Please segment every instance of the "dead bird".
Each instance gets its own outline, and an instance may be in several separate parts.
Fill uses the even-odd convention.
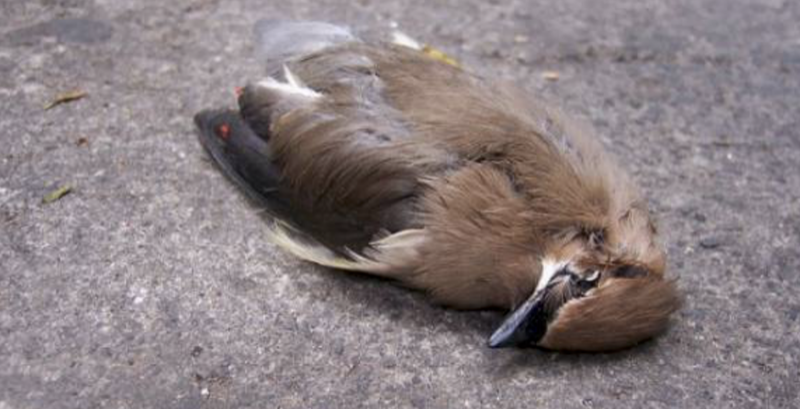
[[[260,21],[256,28],[257,48],[266,65],[268,76],[239,90],[238,109],[207,110],[195,115],[201,142],[222,170],[274,217],[268,225],[276,242],[302,259],[326,266],[387,277],[429,294],[439,304],[460,309],[504,308],[512,311],[490,338],[490,347],[535,346],[557,350],[602,351],[628,347],[663,332],[680,302],[674,280],[665,279],[666,257],[644,197],[629,176],[611,160],[591,133],[566,118],[560,111],[512,87],[495,83],[467,70],[445,54],[398,34],[393,42],[364,42],[342,27],[320,22]]]

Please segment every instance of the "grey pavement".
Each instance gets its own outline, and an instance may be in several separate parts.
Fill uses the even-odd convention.
[[[800,2],[792,0],[495,0],[389,1],[367,0],[224,1],[0,0],[0,409],[55,408],[345,408],[368,407],[451,408],[507,407],[512,408],[800,408]],[[665,336],[626,351],[610,354],[562,354],[538,350],[488,350],[485,340],[503,315],[498,311],[458,312],[431,305],[424,296],[375,279],[318,268],[288,256],[269,243],[261,215],[208,161],[196,139],[191,117],[200,108],[234,104],[232,89],[263,74],[252,54],[250,30],[257,18],[327,19],[369,33],[387,32],[392,22],[411,35],[441,48],[485,75],[512,80],[592,124],[607,145],[643,186],[658,216],[670,259],[670,273],[679,277],[686,304]],[[86,98],[43,110],[56,93],[84,89]],[[43,204],[42,197],[66,184],[74,189],[60,200]],[[557,81],[545,79],[549,70],[560,74]]]

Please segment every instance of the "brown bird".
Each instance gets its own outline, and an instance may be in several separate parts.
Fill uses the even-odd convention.
[[[490,338],[489,346],[538,346],[550,349],[596,351],[625,348],[663,332],[680,301],[673,281],[664,278],[666,263],[647,204],[631,178],[610,159],[596,139],[557,110],[515,89],[495,83],[463,68],[447,55],[398,34],[393,42],[363,42],[344,28],[324,23],[261,21],[256,28],[259,54],[265,59],[269,76],[240,90],[239,109],[204,111],[195,116],[202,143],[221,169],[274,216],[268,225],[276,242],[302,258],[321,265],[386,277],[429,294],[438,303],[458,309],[502,308],[512,311]]]

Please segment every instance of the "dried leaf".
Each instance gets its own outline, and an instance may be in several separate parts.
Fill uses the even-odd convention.
[[[72,187],[69,185],[64,185],[44,196],[42,203],[48,204],[56,201],[60,199],[68,194],[72,191]]]
[[[80,90],[73,90],[57,94],[52,101],[45,105],[44,109],[48,110],[58,105],[78,100],[84,98],[89,94],[87,92]]]

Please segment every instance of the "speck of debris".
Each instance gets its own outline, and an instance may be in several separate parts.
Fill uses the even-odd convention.
[[[90,143],[89,142],[88,138],[84,137],[80,137],[76,140],[75,144],[78,146],[86,146]]]
[[[556,81],[561,78],[559,72],[555,71],[546,71],[542,73],[542,78],[549,81]]]
[[[719,247],[723,244],[721,239],[719,237],[711,236],[712,237],[708,237],[701,239],[699,243],[702,248],[707,249],[714,249]]]
[[[204,349],[200,346],[195,346],[191,351],[191,356],[196,358],[200,356],[203,353]]]
[[[518,44],[528,43],[529,39],[527,36],[523,35],[518,35],[514,36],[514,42]]]

